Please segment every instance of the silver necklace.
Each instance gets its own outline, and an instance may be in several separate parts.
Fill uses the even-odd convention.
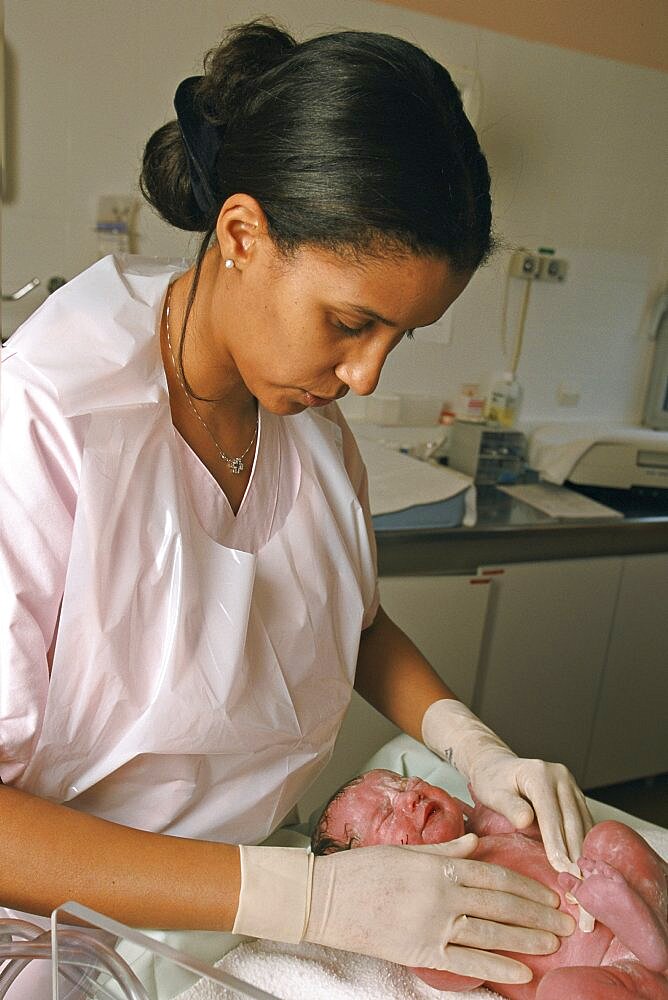
[[[171,287],[170,285],[166,306],[166,333],[169,350],[174,370],[178,381],[185,395],[189,405],[197,419],[209,435],[220,457],[234,475],[238,475],[242,473],[245,467],[243,460],[255,443],[259,425],[259,411],[251,441],[245,450],[237,457],[231,457],[224,452],[214,434],[195,406],[187,390],[176,363],[171,341],[169,322],[171,299]]]

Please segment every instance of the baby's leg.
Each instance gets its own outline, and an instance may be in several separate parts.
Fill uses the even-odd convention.
[[[585,881],[579,881],[564,873],[559,876],[560,885],[572,893],[586,910],[607,926],[626,947],[649,969],[660,972],[668,968],[668,922],[666,918],[666,881],[661,860],[635,831],[617,821],[607,821],[593,828],[587,836],[579,862]]]
[[[536,994],[536,1000],[619,1000],[668,1000],[668,981],[663,974],[646,970],[640,963],[628,961],[605,967],[576,967],[556,969],[549,973],[542,979]]]
[[[668,911],[668,870],[664,861],[637,832],[624,824],[614,821],[605,821],[594,826],[585,839],[582,856],[594,861],[601,860],[605,861],[623,875],[628,884],[632,886],[655,911],[665,918]]]

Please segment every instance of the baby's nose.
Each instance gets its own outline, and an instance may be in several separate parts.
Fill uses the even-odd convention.
[[[412,788],[409,788],[400,794],[400,799],[401,805],[404,810],[408,812],[414,811],[420,801],[421,797],[418,791]]]

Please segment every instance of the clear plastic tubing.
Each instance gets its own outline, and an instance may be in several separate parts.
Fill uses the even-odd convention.
[[[118,983],[128,1000],[149,1000],[145,989],[127,964],[112,947],[86,931],[68,928],[59,931],[59,965],[72,965],[107,973]],[[24,921],[0,921],[0,960],[9,959],[10,961],[0,974],[0,1000],[31,959],[51,960],[51,933]],[[6,943],[6,933],[17,935],[25,940]],[[63,968],[62,973],[69,979],[73,979]]]

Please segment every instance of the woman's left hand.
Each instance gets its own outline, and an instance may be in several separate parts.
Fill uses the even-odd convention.
[[[502,814],[518,829],[524,829],[537,819],[548,860],[554,869],[581,876],[577,861],[581,854],[584,837],[593,824],[585,799],[569,770],[563,764],[546,762],[539,759],[520,758],[501,745],[495,750],[489,746],[471,766],[469,777],[477,798],[490,808]]]
[[[519,758],[463,704],[453,699],[443,699],[432,704],[425,714],[422,726],[424,743],[467,776],[479,801],[502,815],[517,829],[524,829],[537,819],[548,859],[553,868],[580,876],[577,862],[581,854],[584,837],[593,824],[584,796],[571,774],[564,765],[535,759]]]

